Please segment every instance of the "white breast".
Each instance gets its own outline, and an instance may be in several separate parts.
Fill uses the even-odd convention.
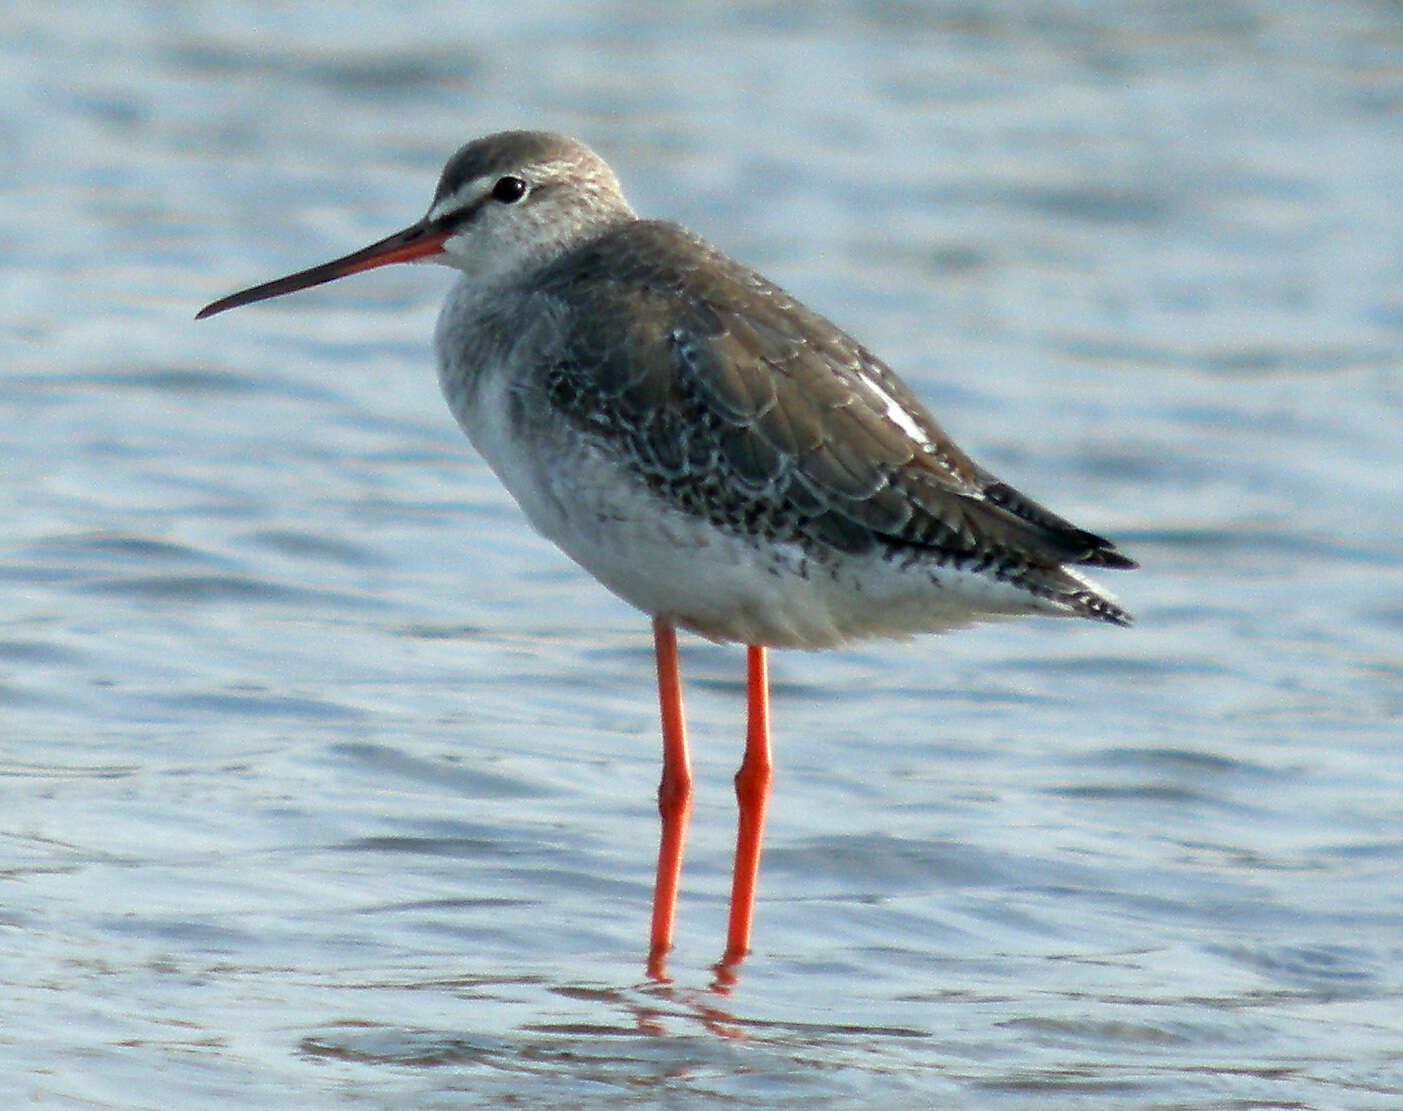
[[[864,636],[903,636],[957,627],[982,618],[1035,611],[1064,614],[1068,608],[991,577],[883,555],[817,557],[797,545],[722,529],[656,495],[609,447],[582,434],[549,404],[541,372],[554,356],[562,329],[549,304],[528,298],[514,302],[509,321],[463,281],[446,302],[436,333],[442,389],[460,425],[535,527],[610,590],[639,609],[715,639],[817,649]]]

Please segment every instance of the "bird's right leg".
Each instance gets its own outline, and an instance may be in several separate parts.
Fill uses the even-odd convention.
[[[726,951],[717,967],[718,977],[716,986],[723,991],[734,981],[737,968],[749,951],[758,872],[773,769],[769,722],[768,671],[765,646],[751,644],[748,648],[748,723],[745,755],[735,780],[739,809],[738,831]]]

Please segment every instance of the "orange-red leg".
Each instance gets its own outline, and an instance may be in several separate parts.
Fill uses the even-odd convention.
[[[772,759],[769,726],[768,685],[766,649],[759,645],[749,645],[747,656],[748,727],[744,758],[735,778],[739,813],[737,842],[726,951],[722,959],[722,966],[732,968],[748,953],[766,812],[772,776]]]
[[[653,622],[663,737],[663,767],[658,796],[662,825],[654,898],[648,973],[654,979],[663,980],[665,956],[672,944],[675,913],[687,826],[691,807],[692,781],[682,701],[680,673],[675,628],[661,618]]]

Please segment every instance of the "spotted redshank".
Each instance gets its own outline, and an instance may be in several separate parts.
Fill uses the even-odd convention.
[[[736,777],[739,823],[727,942],[720,967],[733,970],[748,950],[771,767],[766,648],[823,648],[857,638],[943,631],[984,619],[1023,614],[1069,615],[1125,626],[1130,615],[1075,567],[1134,568],[1109,540],[1073,526],[981,468],[956,446],[897,375],[854,339],[762,277],[674,224],[637,218],[607,163],[582,144],[556,134],[519,131],[488,136],[462,147],[446,164],[427,215],[408,228],[353,254],[223,298],[200,311],[200,318],[397,261],[432,260],[462,272],[440,314],[435,334],[441,386],[456,419],[534,525],[609,589],[652,617],[662,720],[661,835],[648,968],[660,980],[669,950],[692,790],[675,629],[747,645],[749,722],[743,761]]]

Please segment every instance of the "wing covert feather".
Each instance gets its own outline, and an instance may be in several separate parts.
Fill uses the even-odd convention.
[[[860,344],[762,278],[674,225],[642,221],[624,226],[552,266],[542,283],[547,295],[563,303],[569,334],[548,380],[553,402],[595,433],[611,439],[647,482],[688,511],[703,514],[722,527],[767,528],[771,535],[855,553],[883,549],[991,565],[1056,568],[1065,562],[1131,566],[1106,540],[1076,528],[978,467],[955,445],[901,380]]]

